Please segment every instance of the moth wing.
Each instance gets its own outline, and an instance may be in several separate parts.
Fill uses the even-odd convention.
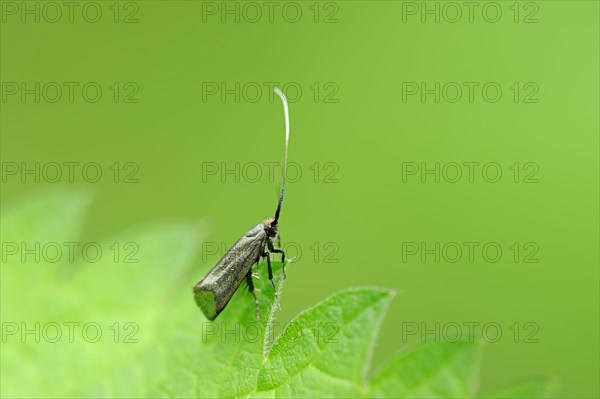
[[[194,288],[195,299],[198,305],[209,319],[212,320],[223,310],[244,279],[254,263],[263,252],[267,237],[262,222],[250,230],[233,245],[221,259]]]

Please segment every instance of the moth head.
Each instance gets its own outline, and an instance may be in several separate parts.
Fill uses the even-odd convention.
[[[276,226],[275,219],[271,217],[268,218],[267,218],[263,221],[263,225],[266,233],[268,237],[274,238],[278,236],[277,228]]]

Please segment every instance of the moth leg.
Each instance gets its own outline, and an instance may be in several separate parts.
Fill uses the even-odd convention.
[[[275,292],[275,288],[273,280],[273,273],[270,258],[270,253],[268,252],[263,252],[262,256],[265,257],[267,263],[269,280],[271,281],[274,290]]]
[[[274,284],[272,268],[270,258],[270,253],[268,252],[264,252],[262,256],[266,258],[268,269],[269,278],[273,287],[274,294],[277,307],[281,311],[278,294]]]
[[[268,238],[267,243],[268,248],[271,253],[281,253],[281,256],[282,270],[284,280],[286,278],[285,269],[285,254],[283,250],[274,248],[273,244],[270,239],[269,240]]]
[[[255,290],[254,285],[252,279],[252,273],[253,272],[249,271],[246,276],[246,279],[249,286],[249,290],[252,294],[253,295],[256,306],[256,314],[257,320],[260,320],[260,309],[258,300],[255,292],[253,291]]]

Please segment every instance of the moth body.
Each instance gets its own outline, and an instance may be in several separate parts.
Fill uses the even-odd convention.
[[[287,160],[289,136],[289,119],[287,99],[280,89],[274,88],[275,93],[281,98],[284,108],[286,135],[284,158],[284,174],[281,192],[274,217],[266,219],[252,228],[234,244],[212,269],[193,288],[195,301],[207,318],[212,321],[222,312],[245,278],[248,282],[249,290],[253,294],[257,311],[257,319],[260,319],[260,306],[254,290],[251,270],[254,263],[258,263],[261,257],[265,258],[268,270],[268,275],[274,290],[273,273],[270,257],[271,253],[281,253],[282,272],[285,279],[285,255],[283,250],[274,248],[273,240],[278,239],[279,235],[277,228],[280,213],[285,191],[285,184],[287,176]],[[271,252],[266,251],[266,247]]]

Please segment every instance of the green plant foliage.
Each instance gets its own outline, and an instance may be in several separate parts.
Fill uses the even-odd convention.
[[[40,244],[78,242],[78,236],[90,199],[82,192],[54,191],[7,207],[2,214],[2,241],[10,246],[3,246],[1,274],[2,348],[1,357],[2,397],[179,397],[306,397],[459,398],[476,397],[479,345],[466,342],[426,344],[403,353],[377,371],[372,371],[370,361],[379,328],[394,294],[386,289],[367,287],[343,290],[301,313],[275,338],[272,328],[279,298],[275,297],[264,267],[257,268],[261,319],[257,320],[253,298],[245,287],[239,290],[223,313],[212,323],[195,307],[191,287],[203,274],[192,267],[205,231],[189,223],[172,222],[150,225],[114,236],[99,245],[106,253],[93,262],[79,255],[73,262],[62,256],[60,262],[51,262],[52,256],[12,255],[10,243]],[[489,397],[535,398],[547,396],[547,381],[531,381],[518,384]],[[282,293],[281,264],[274,263],[278,295]]]

